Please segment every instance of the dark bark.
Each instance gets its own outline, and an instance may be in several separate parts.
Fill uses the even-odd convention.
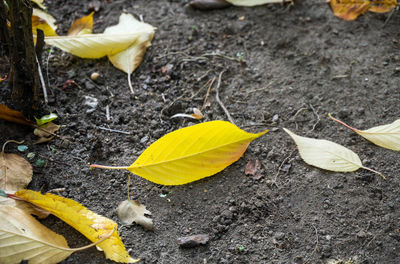
[[[30,0],[7,0],[9,8],[9,19],[11,24],[10,35],[10,43],[9,47],[10,51],[10,58],[11,68],[9,80],[13,87],[12,92],[12,99],[18,110],[22,111],[25,115],[29,115],[36,104],[38,98],[37,91],[39,81],[32,32],[32,8]]]
[[[6,6],[4,3],[4,1],[0,1],[0,56],[3,56],[8,55],[9,32],[8,30],[7,21],[8,11]]]

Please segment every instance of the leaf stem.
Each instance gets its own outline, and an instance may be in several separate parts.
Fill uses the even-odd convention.
[[[94,168],[109,169],[126,169],[129,167],[115,166],[108,166],[95,164],[91,164],[90,167],[90,169]]]
[[[333,120],[352,130],[358,133],[359,130],[350,126],[342,121],[339,120],[335,118],[329,113],[328,112],[328,116]]]
[[[362,166],[361,168],[366,169],[364,170],[368,170],[379,175],[380,176],[385,180],[386,180],[386,176],[385,176],[381,173],[377,171],[367,167]]]

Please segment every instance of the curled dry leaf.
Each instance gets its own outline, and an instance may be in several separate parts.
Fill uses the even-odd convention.
[[[378,174],[385,179],[384,175],[374,170],[363,166],[358,155],[349,149],[336,143],[326,140],[316,139],[299,136],[284,127],[284,131],[290,135],[297,145],[300,155],[306,163],[316,167],[332,171],[343,172],[350,172],[355,171],[361,168],[371,171]]]
[[[4,104],[0,104],[0,119],[15,123],[16,123],[33,127],[35,127],[35,123],[27,119],[22,113],[11,109],[5,105]]]
[[[341,1],[343,0],[330,0],[330,5],[335,16],[336,16],[345,20],[355,20],[358,16],[363,14],[368,11],[379,13],[384,13],[390,11],[397,6],[397,0],[368,1],[368,0],[363,1],[355,0]]]
[[[29,263],[36,264],[44,264],[57,263],[65,259],[73,252],[69,247],[64,237],[50,230],[41,224],[27,212],[15,207],[4,205],[0,205],[0,263],[19,263],[23,260],[29,261]]]
[[[38,144],[47,142],[51,141],[54,137],[54,132],[58,131],[60,127],[60,126],[55,124],[52,122],[51,122],[44,125],[39,128],[37,128],[34,130],[34,134],[40,138],[34,142],[34,144]]]
[[[390,124],[373,127],[369,129],[365,130],[359,130],[350,126],[343,122],[333,117],[329,113],[329,117],[333,120],[339,123],[352,130],[366,139],[379,146],[385,148],[397,151],[400,151],[400,119],[397,120]]]
[[[141,225],[145,228],[149,230],[153,230],[154,228],[153,221],[149,218],[144,215],[151,215],[151,212],[146,209],[146,207],[136,200],[125,200],[118,205],[117,212],[118,216],[122,223],[125,224],[129,225],[133,223],[134,222],[137,224]]]
[[[93,29],[93,18],[94,12],[92,12],[87,16],[83,17],[73,22],[73,23],[69,29],[67,35],[69,36],[73,36],[83,34],[91,34]]]
[[[255,6],[259,5],[275,3],[280,3],[291,2],[294,0],[225,0],[228,2],[234,5],[239,6]]]
[[[39,126],[41,126],[54,120],[58,118],[57,114],[51,113],[50,114],[43,116],[39,119],[35,117],[36,124]]]
[[[106,235],[115,230],[118,230],[116,223],[112,220],[94,213],[75,201],[48,193],[43,196],[41,193],[29,190],[20,190],[14,195],[50,212],[77,230],[93,242],[96,242],[102,239]],[[131,258],[120,238],[117,231],[115,231],[109,238],[98,244],[98,245],[104,252],[107,258],[117,262],[130,263],[134,263],[139,260]]]
[[[230,122],[222,121],[211,121],[176,130],[162,137],[147,148],[130,167],[112,167],[93,164],[91,167],[114,169],[127,169],[131,172],[140,176],[152,182],[165,185],[179,185],[191,182],[213,175],[222,170],[239,159],[246,150],[250,142],[268,132],[268,130],[255,134],[245,132]]]
[[[39,9],[35,8],[33,8],[32,19],[32,31],[35,39],[36,37],[36,29],[41,29],[43,32],[45,36],[57,36],[56,32],[57,26],[55,25],[56,19],[48,13]]]
[[[193,114],[186,114],[182,113],[176,114],[170,117],[171,119],[174,118],[181,117],[185,117],[194,119],[199,120],[203,119],[204,117],[202,113],[199,109],[195,108],[193,108]]]
[[[10,153],[4,153],[4,145],[3,150],[0,154],[0,189],[12,193],[20,189],[26,188],[26,187],[30,182],[32,178],[33,173],[31,164],[26,160],[22,157],[16,154]]]

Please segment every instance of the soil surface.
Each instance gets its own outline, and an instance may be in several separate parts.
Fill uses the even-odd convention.
[[[160,1],[100,1],[102,7],[95,14],[95,32],[103,32],[106,27],[117,23],[121,12],[131,13],[158,28],[141,66],[131,75],[135,93],[130,95],[126,74],[113,67],[106,58],[95,60],[81,59],[55,49],[44,53],[45,66],[43,71],[48,73],[50,103],[39,114],[55,113],[59,114],[60,134],[72,141],[56,139],[47,144],[35,145],[32,129],[0,121],[0,142],[10,139],[24,140],[30,151],[37,155],[30,161],[34,167],[34,177],[28,188],[45,192],[57,188],[65,188],[60,195],[76,200],[97,213],[117,221],[116,208],[126,197],[128,171],[89,170],[89,164],[130,165],[148,145],[167,133],[199,122],[169,117],[178,113],[190,113],[193,107],[202,108],[208,88],[207,82],[224,70],[219,91],[221,99],[239,127],[250,132],[271,131],[253,142],[240,160],[216,175],[184,186],[161,186],[131,175],[131,194],[151,211],[155,226],[153,233],[137,225],[120,227],[120,234],[131,255],[147,263],[327,263],[334,260],[353,261],[347,263],[400,263],[400,200],[399,153],[378,147],[328,118],[328,112],[359,129],[391,123],[400,117],[400,30],[400,16],[396,12],[384,26],[389,14],[368,13],[351,22],[336,19],[325,1],[297,1],[294,6],[269,5],[252,8],[237,7],[208,11],[199,11],[186,6],[186,1]],[[387,181],[364,169],[349,173],[328,172],[308,165],[301,159],[292,139],[282,130],[283,126],[302,136],[327,139],[348,147],[359,155],[364,164],[387,175]],[[58,34],[65,34],[74,20],[90,13],[88,1],[59,1],[45,1],[49,11],[58,21]],[[82,235],[51,215],[42,222],[53,230],[65,236],[72,248],[90,243]],[[228,119],[215,99],[216,81],[203,108],[204,121]],[[92,249],[70,255],[63,263],[109,263],[102,252]],[[177,237],[206,233],[211,237],[207,245],[186,249],[178,247]],[[262,174],[256,177],[244,173],[246,164],[257,159],[262,163]],[[5,80],[1,85],[2,102],[9,102],[10,91]],[[85,104],[86,96],[97,98],[99,103],[94,110]],[[90,74],[97,71],[102,76],[95,82],[91,81]],[[9,144],[5,151],[17,153],[16,144]],[[77,84],[62,89],[66,80],[73,80]],[[39,158],[47,163],[43,166],[34,165]],[[111,120],[107,121],[106,110],[108,105]],[[109,132],[101,127],[125,132]]]

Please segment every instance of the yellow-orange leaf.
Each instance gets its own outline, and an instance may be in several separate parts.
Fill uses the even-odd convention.
[[[397,6],[397,0],[370,0],[372,1],[364,0],[330,0],[330,4],[333,12],[336,16],[341,18],[345,20],[355,20],[359,15],[363,14],[368,11],[379,13],[384,13],[390,11]]]
[[[377,13],[384,13],[389,12],[394,9],[397,5],[397,0],[382,0],[380,1],[371,1],[371,6],[369,9],[369,11]]]
[[[24,115],[20,112],[10,109],[10,108],[3,104],[0,104],[0,119],[20,124],[34,127],[35,125],[33,122],[24,117]]]
[[[155,183],[166,185],[179,185],[191,182],[216,174],[240,158],[247,148],[251,141],[268,132],[268,130],[257,134],[248,133],[242,130],[230,122],[222,121],[211,121],[176,130],[162,137],[147,148],[130,167],[110,167],[98,165],[91,165],[91,167],[122,169],[128,169],[129,171]]]
[[[56,19],[48,13],[39,9],[35,8],[33,8],[32,21],[32,31],[34,36],[37,34],[35,29],[41,29],[43,32],[45,36],[57,36],[56,32],[57,26],[55,25]]]
[[[104,236],[108,234],[114,229],[117,230],[117,224],[113,221],[105,217],[99,215],[89,210],[79,203],[70,199],[47,193],[48,194],[43,195],[39,192],[28,190],[21,190],[15,193],[15,196],[19,197],[34,204],[35,205],[48,211],[73,227],[93,242],[99,241]],[[117,231],[115,231],[111,236],[111,237],[100,243],[98,245],[104,252],[107,258],[117,262],[130,263],[134,263],[139,260],[130,257],[125,248]]]
[[[92,12],[87,16],[83,17],[75,21],[74,22],[69,29],[67,35],[70,36],[85,34],[91,34],[93,29],[93,16],[94,12]]]

